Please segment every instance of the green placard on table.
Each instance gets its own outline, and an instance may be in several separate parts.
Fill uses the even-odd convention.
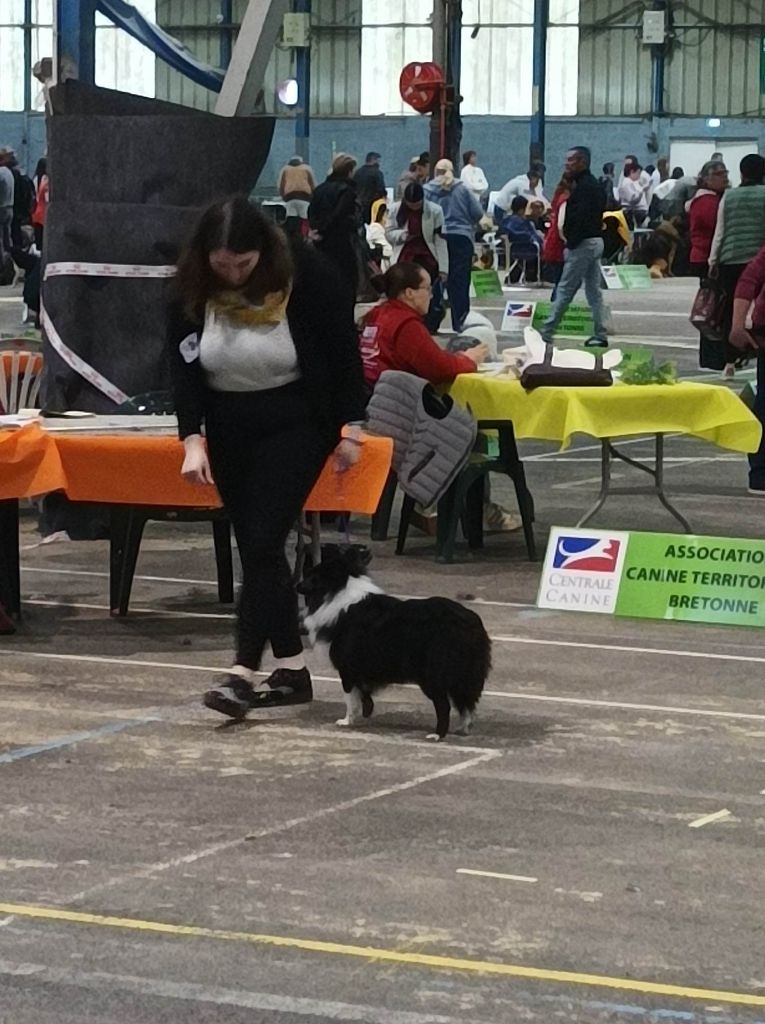
[[[651,288],[652,282],[647,266],[634,264],[633,265],[620,265],[615,268],[618,277],[624,289],[634,290]]]
[[[497,270],[473,270],[471,274],[471,289],[472,293],[471,297],[481,298],[482,297],[501,297],[503,294],[502,284]]]
[[[591,312],[588,306],[571,304],[565,313],[556,331],[555,336],[581,337],[590,338],[593,334],[593,321]],[[540,330],[542,325],[550,314],[551,302],[538,302],[534,311],[532,325],[536,330]]]
[[[765,541],[690,535],[555,528],[551,532],[538,597],[539,607],[614,614],[618,616],[765,627]]]

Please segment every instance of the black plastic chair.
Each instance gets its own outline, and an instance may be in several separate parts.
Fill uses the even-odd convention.
[[[144,529],[148,522],[212,522],[218,584],[218,598],[221,603],[232,603],[234,599],[234,585],[230,522],[223,509],[118,504],[110,506],[110,609],[113,616],[123,617],[127,615],[134,576]],[[166,415],[174,412],[172,400],[168,392],[150,392],[133,397],[117,408],[116,413],[130,415]]]
[[[478,422],[480,431],[497,430],[499,442],[499,454],[494,457],[475,452],[438,504],[437,543],[436,560],[447,563],[453,562],[458,527],[461,522],[470,548],[474,550],[483,548],[483,508],[486,477],[491,472],[502,472],[513,480],[522,521],[525,542],[529,560],[535,561],[537,556],[533,525],[535,516],[533,498],[527,486],[523,464],[518,453],[512,422],[504,420]],[[403,554],[409,527],[415,507],[415,500],[405,495],[401,513],[396,554]]]

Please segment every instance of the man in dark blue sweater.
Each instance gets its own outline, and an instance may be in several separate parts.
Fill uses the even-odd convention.
[[[593,316],[593,334],[585,345],[604,347],[608,345],[601,288],[601,260],[604,248],[602,223],[605,206],[604,192],[590,171],[591,153],[586,147],[575,147],[567,152],[564,175],[571,183],[572,188],[570,198],[560,209],[557,226],[565,240],[566,250],[564,267],[550,315],[543,325],[541,333],[546,342],[550,342],[564,314],[582,285]]]

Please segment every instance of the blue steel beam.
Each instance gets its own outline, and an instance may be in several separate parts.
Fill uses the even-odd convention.
[[[532,115],[530,125],[530,164],[539,161],[544,161],[545,145],[546,111],[546,71],[547,41],[549,18],[549,0],[534,0],[532,91]]]
[[[57,79],[74,78],[93,85],[95,77],[95,20],[96,0],[60,0],[56,3]]]
[[[233,47],[233,31],[231,27],[233,16],[233,0],[221,0],[220,5],[220,19],[222,25],[220,39],[220,66],[223,70],[227,69],[231,59]]]
[[[298,105],[296,113],[295,133],[296,137],[296,153],[308,163],[310,155],[310,115],[311,93],[311,50],[309,37],[309,46],[296,48],[295,55],[296,80],[298,87]],[[302,13],[311,14],[311,0],[295,0],[294,9],[295,13]]]

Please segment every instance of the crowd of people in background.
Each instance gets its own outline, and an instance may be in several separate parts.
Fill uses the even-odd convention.
[[[367,382],[383,368],[411,369],[439,382],[458,373],[472,372],[485,353],[481,345],[471,344],[466,352],[446,352],[432,340],[444,321],[446,288],[453,330],[459,336],[469,315],[471,271],[480,266],[481,239],[507,240],[506,284],[547,284],[552,286],[552,310],[541,331],[549,342],[568,306],[582,285],[593,316],[592,347],[607,346],[600,264],[627,260],[645,265],[653,277],[686,276],[715,281],[722,301],[721,328],[728,355],[722,372],[730,376],[765,336],[765,158],[750,153],[739,164],[740,185],[731,189],[731,174],[720,152],[713,153],[696,176],[662,158],[642,165],[635,153],[626,154],[620,164],[607,161],[596,178],[588,149],[580,145],[569,150],[561,178],[549,186],[546,165],[537,161],[493,191],[475,149],[465,150],[459,175],[449,160],[432,161],[428,151],[412,158],[388,191],[379,153],[369,152],[360,168],[348,154],[337,154],[326,181],[317,186],[310,168],[297,156],[280,172],[279,191],[287,207],[287,228],[307,236],[333,259],[359,298],[371,275],[383,294],[365,329],[383,342],[373,360],[366,350]],[[765,452],[754,458],[750,483],[757,493],[765,493]],[[762,375],[755,411],[765,423],[765,369],[758,358],[758,374]]]

